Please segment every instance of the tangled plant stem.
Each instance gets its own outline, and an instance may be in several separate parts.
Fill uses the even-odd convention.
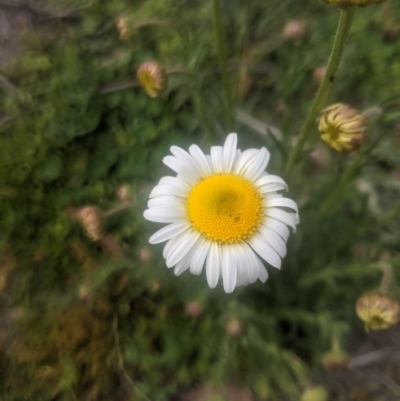
[[[297,143],[290,153],[285,172],[286,176],[290,172],[297,160],[300,153],[303,148],[305,143],[314,124],[318,114],[323,107],[332,85],[340,62],[344,47],[352,22],[355,10],[354,6],[341,10],[340,17],[333,45],[326,72],[304,123],[301,129]]]

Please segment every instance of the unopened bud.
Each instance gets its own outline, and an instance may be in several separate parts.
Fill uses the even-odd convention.
[[[323,0],[325,3],[337,5],[341,7],[356,6],[366,6],[372,4],[380,3],[386,0]]]
[[[119,36],[121,40],[126,40],[130,37],[131,33],[129,21],[129,18],[125,16],[124,16],[117,18],[116,24]]]
[[[378,293],[365,293],[356,301],[356,312],[358,316],[365,324],[365,329],[378,330],[383,330],[395,325],[400,321],[400,306],[398,301],[384,294]]]
[[[324,387],[320,386],[317,386],[310,389],[305,390],[301,396],[300,400],[303,401],[327,401],[328,397],[328,395],[327,391]]]
[[[119,187],[117,191],[117,195],[118,199],[122,202],[129,202],[131,201],[131,197],[130,188],[128,185],[123,185]]]
[[[365,124],[362,115],[354,108],[345,104],[337,103],[323,110],[320,115],[318,128],[320,133],[321,139],[327,143],[330,147],[339,152],[350,152],[360,147],[364,140],[365,132]]]
[[[148,247],[146,245],[139,250],[139,258],[142,262],[147,263],[151,261],[152,257],[151,253]]]
[[[243,333],[244,329],[244,325],[242,321],[236,318],[232,318],[226,323],[225,330],[227,334],[231,337],[240,337]]]
[[[101,212],[96,206],[87,206],[80,208],[77,212],[77,216],[79,220],[87,235],[91,240],[96,241],[103,237],[103,223],[102,219]]]
[[[294,40],[302,38],[305,34],[307,29],[307,25],[306,21],[302,20],[289,20],[285,25],[283,29],[283,36],[285,39]]]
[[[139,68],[137,72],[137,77],[139,80],[140,84],[148,95],[153,98],[159,97],[165,90],[167,81],[167,75],[165,70],[163,66],[155,61],[149,61],[142,64]]]
[[[345,370],[348,368],[349,364],[349,357],[345,352],[339,351],[332,351],[323,355],[322,363],[324,367],[327,371],[334,371]]]
[[[191,301],[186,304],[186,314],[194,318],[196,318],[202,315],[204,310],[204,308],[202,304],[200,302],[196,301]]]

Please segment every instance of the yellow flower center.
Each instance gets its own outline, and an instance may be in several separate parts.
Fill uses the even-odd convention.
[[[229,174],[219,174],[210,176],[199,182],[192,190],[189,195],[187,203],[187,209],[188,217],[193,226],[197,230],[208,239],[220,243],[225,244],[236,243],[244,241],[253,235],[262,220],[263,214],[263,204],[261,195],[252,183],[241,177]]]

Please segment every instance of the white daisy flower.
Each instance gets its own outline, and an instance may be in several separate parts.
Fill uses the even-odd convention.
[[[189,268],[192,274],[200,275],[205,264],[206,275],[209,286],[215,288],[221,276],[225,292],[230,293],[238,286],[252,283],[259,279],[264,283],[268,277],[268,272],[259,256],[272,266],[280,268],[282,259],[286,254],[286,242],[289,236],[288,226],[294,230],[299,221],[297,204],[292,200],[283,197],[276,191],[287,190],[287,185],[280,177],[268,174],[265,170],[268,164],[270,155],[266,148],[246,150],[242,152],[237,149],[237,135],[233,133],[228,135],[223,147],[217,146],[211,148],[211,155],[205,155],[196,144],[189,147],[189,153],[175,145],[171,147],[172,156],[166,156],[162,161],[177,173],[176,177],[163,177],[152,191],[144,216],[147,220],[168,224],[153,235],[148,242],[155,244],[168,241],[163,252],[167,267],[174,267],[175,274],[180,275]],[[280,208],[292,209],[295,213],[290,213]]]

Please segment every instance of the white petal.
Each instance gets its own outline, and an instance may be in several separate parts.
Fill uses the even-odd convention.
[[[227,245],[222,247],[222,273],[223,283],[224,289],[226,293],[232,293],[236,285],[237,279],[237,261],[235,253],[231,246]]]
[[[236,157],[237,138],[237,134],[233,133],[232,133],[227,136],[223,149],[222,159],[222,172],[226,173],[230,173],[234,162]]]
[[[209,287],[211,288],[215,288],[218,282],[220,274],[220,246],[216,243],[212,241],[210,248],[207,259],[206,266],[206,275]]]
[[[279,268],[281,267],[281,259],[277,252],[268,244],[261,234],[256,233],[248,242],[253,249],[267,262],[274,267]]]
[[[190,145],[189,151],[196,163],[198,168],[201,173],[202,177],[205,177],[212,174],[212,171],[209,163],[206,157],[200,148],[196,145],[192,145],[191,147]]]
[[[270,228],[280,235],[285,242],[286,242],[289,237],[290,233],[290,232],[286,225],[282,223],[282,222],[271,217],[266,217],[268,218],[265,218],[262,224]]]
[[[214,171],[217,173],[221,173],[222,171],[223,166],[222,163],[222,147],[218,146],[214,146],[212,147],[211,148],[211,157]]]
[[[200,236],[197,240],[186,254],[176,265],[174,269],[174,272],[177,276],[181,274],[189,268],[192,258],[198,247]]]
[[[260,151],[257,149],[248,149],[244,151],[237,157],[237,158],[233,169],[236,174],[240,175],[242,174],[242,170],[246,168],[248,161],[255,155]]]
[[[268,205],[268,201],[274,199],[278,198],[282,198],[283,197],[282,194],[281,194],[274,192],[270,192],[264,196],[264,207],[269,207]]]
[[[240,249],[239,250],[241,254],[241,258],[243,261],[246,260],[246,266],[245,268],[247,272],[248,280],[247,278],[247,283],[253,283],[257,280],[258,276],[258,266],[255,253],[254,252],[247,243],[243,243],[239,245]]]
[[[258,263],[258,278],[259,278],[261,282],[265,283],[267,280],[269,276],[268,272],[266,268],[260,259],[256,256]]]
[[[267,184],[259,187],[258,190],[263,194],[268,194],[267,197],[269,197],[269,193],[273,192],[278,191],[286,190],[287,186],[286,188],[284,185],[276,183],[277,184]]]
[[[184,231],[190,227],[190,223],[184,221],[183,222],[179,222],[170,224],[171,225],[166,226],[159,230],[150,237],[149,242],[149,243],[154,244],[160,243],[168,240]]]
[[[172,156],[167,156],[163,158],[163,163],[169,167],[179,175],[182,179],[188,183],[193,184],[198,181],[199,175],[196,171],[192,171],[189,165],[183,164],[176,158]]]
[[[281,237],[273,230],[263,225],[261,225],[259,229],[262,235],[267,241],[272,248],[278,253],[281,258],[285,258],[287,252],[285,243]]]
[[[190,272],[193,274],[197,275],[201,274],[205,261],[206,258],[210,248],[210,241],[206,240],[205,239],[200,237],[202,240],[197,248],[195,253],[193,256],[190,266]]]
[[[173,195],[177,196],[186,197],[192,188],[185,182],[175,177],[164,177],[160,181],[159,185],[154,188],[150,194],[150,198],[163,195]]]
[[[175,265],[174,270],[174,274],[177,276],[181,275],[181,274],[187,270],[189,266],[190,260],[183,259]]]
[[[167,258],[167,257],[171,251],[171,249],[175,247],[176,245],[177,244],[182,241],[182,237],[183,239],[187,234],[188,232],[185,231],[180,234],[174,237],[168,241],[163,250],[163,256],[166,260]]]
[[[296,211],[296,216],[298,213],[298,209],[297,205],[293,200],[286,198],[280,198],[278,199],[272,199],[268,201],[268,207],[285,207],[290,208]]]
[[[181,148],[176,146],[172,146],[170,149],[172,154],[184,165],[188,167],[197,177],[200,177],[201,173],[201,172],[198,168],[197,164],[194,160],[190,154]]]
[[[238,286],[245,285],[248,283],[249,271],[248,259],[247,258],[245,254],[245,253],[244,249],[243,251],[240,244],[236,244],[234,245],[233,245],[236,256],[237,262],[237,281],[236,285]]]
[[[257,188],[265,185],[274,184],[281,184],[287,191],[288,189],[288,187],[286,183],[281,177],[274,175],[266,174],[259,178],[255,183],[255,187],[257,187]]]
[[[148,202],[148,208],[152,208],[165,207],[167,208],[172,207],[179,209],[181,208],[185,211],[185,204],[183,199],[181,198],[170,195],[161,195],[163,196],[158,196],[154,198],[151,198]]]
[[[197,240],[200,235],[200,233],[196,231],[189,231],[186,236],[184,236],[180,242],[176,244],[170,251],[167,256],[166,263],[167,267],[171,267],[178,263],[190,250],[191,248]]]
[[[161,207],[154,208],[148,209],[144,211],[144,216],[147,220],[160,223],[172,223],[184,220],[186,219],[185,210],[180,208]]]
[[[161,178],[158,184],[161,185],[161,184],[174,185],[172,186],[183,185],[186,189],[190,190],[191,186],[187,183],[183,181],[176,177],[169,176],[165,176]]]
[[[269,161],[270,155],[266,148],[261,148],[257,154],[250,159],[245,167],[243,168],[242,175],[248,179],[248,180],[253,181],[257,180],[262,174],[265,170],[267,166]]]
[[[276,219],[282,222],[291,227],[292,227],[294,231],[296,228],[296,221],[295,214],[291,213],[289,213],[281,209],[277,208],[269,207],[264,210],[265,215]]]

